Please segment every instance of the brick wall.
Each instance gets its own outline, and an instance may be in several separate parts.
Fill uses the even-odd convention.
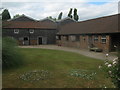
[[[34,29],[34,32],[35,33],[31,34],[29,32],[30,29],[19,29],[19,33],[17,34],[14,33],[14,29],[3,29],[3,33],[2,31],[3,37],[9,36],[15,38],[17,41],[18,39],[19,45],[23,45],[23,39],[24,37],[28,37],[30,40],[30,44],[33,45],[37,45],[38,43],[37,44],[38,40],[38,37],[46,37],[47,39],[47,43],[45,44],[55,44],[56,42],[56,38],[55,37],[57,32],[59,32],[55,29],[50,30],[52,29]]]
[[[98,35],[98,41],[94,41],[95,35],[80,35],[79,37],[79,41],[72,41],[70,37],[71,36],[68,36],[69,40],[66,40],[66,36],[61,36],[61,40],[57,40],[57,44],[63,46],[72,47],[84,49],[89,49],[91,44],[93,44],[93,46],[103,49],[103,51],[104,51],[108,52],[110,49],[110,36],[109,35],[105,35],[106,37],[106,43],[102,43],[101,41],[102,35]]]

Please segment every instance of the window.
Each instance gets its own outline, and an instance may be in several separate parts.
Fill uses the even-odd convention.
[[[30,39],[28,37],[24,37],[24,41],[28,41]]]
[[[94,42],[98,41],[98,35],[95,35],[94,38]]]
[[[76,41],[80,41],[80,36],[78,35],[76,35]]]
[[[61,40],[61,36],[56,36],[57,41],[58,40]]]
[[[101,37],[101,43],[106,43],[106,35],[105,35]]]
[[[34,29],[30,29],[29,31],[31,34],[34,33]]]
[[[14,29],[14,33],[17,34],[19,33],[19,29]]]
[[[57,41],[59,39],[57,35],[56,38]]]
[[[73,36],[70,36],[71,41],[75,41],[76,39],[76,37],[72,35]]]

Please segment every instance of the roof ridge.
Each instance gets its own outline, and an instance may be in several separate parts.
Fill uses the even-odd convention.
[[[45,18],[44,18],[38,21],[42,21],[47,19],[53,22],[55,22],[55,21],[47,17]]]
[[[118,15],[120,15],[119,13],[117,14],[110,15],[98,17],[95,18],[82,21],[79,21],[78,23],[90,21],[99,19],[106,18]]]
[[[23,14],[19,16],[11,19],[6,20],[9,21],[11,21],[24,16],[25,17],[26,17],[35,21],[37,21],[37,20],[30,17]]]

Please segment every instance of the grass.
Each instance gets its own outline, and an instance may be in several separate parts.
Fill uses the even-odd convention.
[[[18,68],[11,69],[4,71],[3,72],[3,88],[90,88],[101,88],[105,87],[105,86],[110,88],[114,87],[110,80],[105,77],[105,73],[99,70],[98,67],[101,64],[103,64],[103,61],[87,57],[76,53],[68,52],[57,50],[53,50],[33,48],[20,48],[20,50],[24,55],[25,61],[24,59],[25,64],[22,66]],[[26,81],[19,78],[19,77],[25,73],[34,70],[46,70],[50,72],[51,74],[51,78],[46,79],[33,82]],[[86,70],[89,72],[93,71],[97,73],[96,74],[92,80],[89,80],[81,77],[71,76],[70,73],[71,70],[75,70],[77,69],[82,70]]]

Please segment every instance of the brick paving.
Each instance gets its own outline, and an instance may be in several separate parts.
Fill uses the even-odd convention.
[[[106,59],[106,55],[107,53],[105,52],[95,52],[84,49],[80,49],[76,48],[66,47],[54,45],[37,45],[33,46],[20,46],[18,47],[25,48],[40,48],[47,49],[60,50],[72,52],[80,54],[86,56],[98,59],[105,60]],[[107,57],[108,60],[112,60],[117,57],[118,56],[116,56],[112,53],[108,53],[110,55]]]

